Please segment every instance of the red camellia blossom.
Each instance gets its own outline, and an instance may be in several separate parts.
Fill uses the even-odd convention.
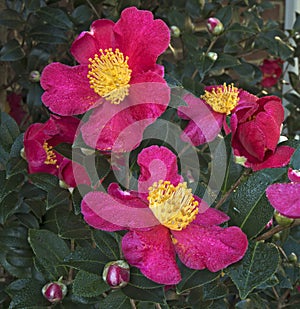
[[[278,183],[270,185],[267,189],[266,192],[267,197],[272,206],[281,214],[286,217],[295,219],[300,218],[300,172],[289,168],[288,172],[288,176],[291,182],[289,183]]]
[[[71,53],[80,65],[72,67],[59,63],[53,63],[47,66],[42,73],[41,84],[45,91],[42,97],[43,102],[53,112],[60,115],[71,115],[85,113],[88,109],[93,109],[92,115],[82,128],[82,136],[87,144],[100,150],[111,150],[115,144],[114,151],[127,151],[137,146],[140,142],[144,128],[157,119],[165,110],[170,98],[170,90],[163,78],[164,68],[156,63],[158,56],[164,52],[168,46],[170,39],[170,30],[162,20],[154,20],[151,12],[130,7],[123,11],[118,22],[104,19],[94,21],[91,26],[90,31],[81,33],[73,43],[71,47]],[[118,137],[128,126],[129,128],[124,136]]]
[[[277,147],[280,135],[282,123],[284,119],[284,112],[280,98],[273,96],[266,96],[248,104],[239,104],[232,115],[230,122],[232,133],[232,146],[234,151],[234,155],[240,157],[244,157],[246,161],[245,166],[253,169],[254,171],[266,168],[282,167],[289,163],[290,158],[294,151],[294,149],[288,146],[281,146]]]
[[[24,109],[24,105],[22,105],[22,96],[19,94],[12,92],[7,95],[7,100],[9,107],[9,115],[16,121],[18,125],[24,125],[28,120],[29,116],[27,111]]]
[[[208,269],[214,273],[240,260],[244,255],[247,249],[248,243],[246,235],[237,227],[222,228],[217,226],[229,219],[227,215],[220,211],[209,207],[205,202],[198,197],[193,195],[178,173],[176,157],[170,150],[164,147],[151,146],[142,150],[138,157],[138,163],[140,167],[140,174],[138,182],[138,192],[130,191],[122,191],[116,183],[112,183],[108,189],[108,193],[100,192],[91,192],[84,196],[81,206],[85,221],[95,228],[107,231],[129,230],[122,239],[122,248],[124,256],[128,263],[139,268],[144,275],[155,282],[168,285],[177,284],[181,279],[180,271],[176,262],[176,254],[187,267],[194,269]]]
[[[76,118],[71,116],[63,117],[51,115],[49,120],[44,123],[36,123],[31,125],[26,131],[24,137],[24,147],[26,159],[28,163],[28,173],[47,173],[55,175],[67,183],[70,187],[75,187],[77,182],[86,184],[90,184],[90,180],[83,167],[77,163],[65,158],[53,149],[55,146],[61,143],[68,143],[72,144],[74,141],[76,132],[80,121]],[[75,181],[74,174],[76,171],[76,175],[81,175],[80,178]]]
[[[236,88],[232,85],[227,86],[227,84],[212,86],[205,87],[205,93],[199,98],[194,97],[192,94],[186,94],[183,98],[188,106],[180,106],[178,109],[178,115],[183,119],[189,120],[189,122],[181,136],[182,140],[186,142],[190,142],[195,146],[197,146],[211,141],[220,133],[222,126],[224,126],[225,132],[229,134],[230,130],[226,123],[226,116],[233,112],[237,105],[247,103],[256,102],[257,97],[241,89]]]
[[[282,74],[282,67],[283,61],[280,59],[275,59],[271,60],[267,59],[264,59],[263,63],[260,67],[260,71],[261,70],[263,74],[263,78],[260,84],[264,87],[271,87],[277,84],[277,83],[279,79]]]

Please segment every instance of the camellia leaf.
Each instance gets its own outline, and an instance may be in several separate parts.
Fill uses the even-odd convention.
[[[120,290],[114,290],[116,291],[112,291],[101,303],[101,307],[107,309],[132,309],[131,302],[130,304],[130,299]]]
[[[100,275],[98,275],[83,271],[79,271],[76,276],[73,282],[73,293],[76,295],[86,297],[92,297],[101,295],[101,294],[110,289],[110,287],[105,283]]]
[[[300,147],[298,147],[294,153],[291,159],[291,164],[293,168],[293,169],[298,170],[300,170]]]
[[[20,45],[17,40],[14,39],[9,41],[1,48],[0,53],[0,61],[16,61],[22,59],[25,55],[25,53]]]
[[[286,168],[281,168],[277,169],[267,169],[259,171],[253,174],[243,183],[239,187],[232,195],[230,202],[228,214],[230,218],[229,225],[239,226],[250,238],[256,236],[265,226],[272,217],[274,209],[269,203],[265,195],[265,191],[268,186],[283,176],[286,172]]]
[[[177,284],[176,289],[178,293],[182,293],[189,290],[203,285],[212,281],[218,276],[219,276],[219,272],[213,273],[205,269],[206,270],[196,270],[188,268],[181,263],[179,264],[182,277],[182,279],[178,285]]]
[[[6,26],[13,29],[16,29],[20,27],[24,24],[24,22],[20,14],[14,10],[10,9],[5,9],[0,12],[0,25]]]
[[[248,249],[242,261],[235,265],[228,268],[228,273],[231,278],[237,287],[241,298],[245,299],[250,292],[258,286],[265,282],[276,272],[280,259],[278,250],[275,245],[270,243],[254,242],[250,242]]]
[[[72,28],[72,23],[69,18],[67,14],[62,10],[58,8],[47,7],[43,7],[38,11],[36,12],[37,16],[42,20],[54,26],[63,29],[67,29],[65,30]]]
[[[36,256],[37,261],[40,263],[49,275],[49,279],[56,280],[61,276],[67,274],[67,269],[61,265],[64,259],[70,252],[68,247],[64,240],[63,240],[57,235],[50,231],[46,230],[38,230],[30,229],[29,232],[28,240]]]

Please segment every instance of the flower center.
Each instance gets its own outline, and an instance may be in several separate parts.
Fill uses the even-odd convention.
[[[196,202],[190,189],[187,188],[187,182],[180,183],[175,187],[168,181],[163,181],[161,180],[157,183],[156,181],[149,189],[148,202],[149,200],[149,206],[155,216],[159,221],[163,225],[167,227],[172,230],[181,230],[185,228],[195,219],[198,212],[198,202]]]
[[[239,100],[238,94],[239,94],[238,88],[234,87],[234,85],[232,84],[227,86],[225,82],[222,87],[215,88],[214,87],[212,91],[209,91],[205,90],[205,94],[200,97],[209,105],[210,105],[215,112],[223,113],[228,115],[236,106]]]
[[[57,163],[56,155],[52,149],[53,149],[53,147],[49,145],[47,145],[49,144],[45,141],[43,145],[44,150],[46,151],[47,157],[45,161],[43,162],[48,165],[50,164],[54,164],[53,165]]]
[[[89,80],[91,88],[100,96],[111,102],[113,104],[119,104],[129,93],[129,83],[131,76],[131,71],[127,63],[128,57],[124,57],[123,53],[116,49],[113,53],[112,48],[104,50],[100,49],[100,57],[96,54],[93,59],[91,58],[89,59],[90,63],[88,67],[90,69],[87,76]]]

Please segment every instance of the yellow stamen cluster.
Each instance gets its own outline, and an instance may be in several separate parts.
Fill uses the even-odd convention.
[[[212,91],[209,91],[205,90],[205,94],[200,97],[209,105],[210,105],[215,112],[223,113],[227,115],[235,108],[238,103],[239,99],[238,95],[239,93],[238,88],[234,87],[234,85],[232,84],[227,86],[225,82],[222,87],[215,88],[214,87]]]
[[[47,155],[47,157],[45,161],[43,162],[48,165],[49,164],[53,164],[53,165],[57,163],[56,155],[52,149],[53,149],[53,147],[49,145],[47,145],[49,144],[45,141],[43,145],[43,147]]]
[[[157,183],[156,181],[149,189],[148,202],[149,200],[149,207],[152,211],[155,216],[159,221],[163,225],[167,227],[172,230],[181,230],[185,228],[195,219],[198,212],[198,202],[196,202],[190,189],[187,188],[187,182],[179,183],[176,187],[168,181],[163,181],[161,180]]]
[[[96,54],[93,59],[90,57],[89,71],[87,76],[89,80],[91,88],[100,96],[111,102],[113,104],[118,104],[123,101],[125,97],[129,94],[129,84],[131,76],[131,71],[128,65],[128,56],[124,57],[123,53],[117,49],[113,52],[112,48],[104,50],[100,49],[100,57]]]

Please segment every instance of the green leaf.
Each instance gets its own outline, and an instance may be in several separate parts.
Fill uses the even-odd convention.
[[[92,237],[96,245],[103,254],[108,258],[112,260],[116,260],[120,259],[120,252],[119,245],[116,239],[113,235],[114,234],[105,231],[97,230],[93,230],[92,233]]]
[[[300,170],[300,147],[298,147],[294,153],[291,159],[291,162],[290,162],[293,168],[293,169]]]
[[[0,235],[0,263],[4,268],[8,272],[12,275],[18,278],[30,278],[32,274],[33,262],[32,258],[33,254],[27,240],[27,229],[21,226],[13,226],[2,229]]]
[[[67,205],[71,202],[70,201],[69,197],[70,195],[68,191],[59,187],[59,181],[57,177],[53,175],[44,173],[38,173],[34,174],[29,174],[28,177],[36,186],[37,187],[46,191],[47,193],[47,209],[51,209],[51,208],[59,206]]]
[[[13,29],[17,29],[21,27],[24,23],[24,22],[20,14],[14,10],[9,9],[5,9],[0,12],[0,25],[6,26]]]
[[[16,212],[19,207],[21,203],[21,201],[18,196],[17,193],[13,192],[11,192],[3,198],[0,202],[0,224],[4,224],[8,218]]]
[[[288,71],[289,79],[290,81],[293,88],[293,89],[297,91],[297,93],[300,93],[300,85],[299,76],[293,72],[291,70],[289,73]]]
[[[38,11],[36,12],[37,16],[42,20],[46,22],[51,25],[55,26],[55,27],[67,30],[71,28],[72,28],[72,23],[69,18],[68,16],[62,9],[49,7],[43,7]]]
[[[269,203],[265,195],[265,191],[268,186],[274,182],[275,182],[286,173],[286,168],[280,168],[278,169],[266,169],[253,174],[243,183],[239,187],[232,195],[230,202],[228,214],[230,218],[229,225],[239,226],[250,238],[254,237],[261,231],[262,231],[267,223],[272,217],[274,209]]]
[[[37,260],[45,270],[49,277],[49,279],[56,280],[61,276],[67,274],[67,269],[59,265],[63,264],[63,261],[66,256],[69,255],[70,251],[65,241],[55,234],[47,230],[33,230],[32,228],[29,232],[28,240],[35,254]]]
[[[210,282],[214,280],[219,276],[219,272],[213,273],[205,269],[206,270],[195,270],[188,268],[181,263],[179,265],[182,277],[182,279],[176,287],[176,289],[178,293],[182,293],[194,288],[201,286]]]
[[[240,64],[240,62],[237,57],[232,56],[227,54],[219,54],[217,59],[212,69],[215,71],[215,70],[219,70],[227,68],[230,68]]]
[[[17,40],[13,39],[4,44],[0,51],[0,61],[16,61],[21,59],[25,56],[25,52],[24,51]]]
[[[93,13],[91,9],[86,5],[81,5],[77,7],[76,7],[72,13],[71,16],[76,24],[83,24],[87,23],[91,21],[93,17]]]
[[[231,278],[239,290],[239,294],[242,299],[245,299],[251,291],[255,289],[258,286],[265,282],[276,272],[280,259],[278,250],[275,245],[270,243],[254,242],[250,242],[248,249],[242,261],[235,265],[228,268],[228,273]]]
[[[13,144],[15,140],[19,135],[20,133],[19,128],[17,124],[12,117],[10,117],[7,113],[3,112],[1,113],[0,124],[0,133],[1,131],[0,138],[0,146],[2,146],[5,151],[10,152],[11,147]]]
[[[100,275],[98,275],[87,272],[81,270],[77,274],[73,282],[73,293],[76,295],[86,297],[92,297],[101,295],[101,294],[110,289],[110,287],[105,283]]]
[[[86,247],[84,248],[78,248],[73,252],[72,252],[64,258],[64,265],[68,266],[91,273],[97,274],[101,274],[106,263],[107,263],[112,260],[106,258],[98,248]]]
[[[130,301],[130,299],[120,290],[114,290],[116,291],[112,291],[101,303],[101,307],[107,309],[131,309],[132,307]]]
[[[128,283],[132,286],[143,289],[155,289],[163,285],[156,283],[151,280],[147,279],[140,271],[140,270],[134,267],[131,267],[130,272],[130,283]]]
[[[212,299],[218,299],[223,297],[227,297],[225,296],[228,295],[228,287],[222,282],[218,279],[208,283],[203,286],[203,297],[205,300]]]
[[[65,31],[51,25],[46,24],[42,24],[33,28],[29,31],[29,35],[32,40],[35,40],[41,43],[50,44],[60,44],[67,43],[67,37]]]
[[[41,97],[44,91],[43,90],[40,85],[41,84],[35,83],[31,84],[30,83],[28,90],[26,101],[30,108],[34,107],[38,107],[42,106],[42,104]]]
[[[23,279],[14,281],[8,286],[6,290],[10,296],[12,300],[9,307],[11,309],[25,309],[49,308],[49,303],[43,296],[41,292],[44,283],[41,282],[35,279],[31,278],[32,279]]]
[[[77,185],[79,186],[75,187],[72,193],[72,200],[74,208],[74,213],[77,215],[81,213],[81,202],[83,198],[88,192],[92,191],[92,189],[90,186],[82,184],[83,185]]]
[[[164,304],[165,302],[164,288],[163,287],[147,289],[134,287],[129,282],[127,286],[125,286],[122,290],[124,294],[133,299],[134,299],[142,301],[149,301]]]

